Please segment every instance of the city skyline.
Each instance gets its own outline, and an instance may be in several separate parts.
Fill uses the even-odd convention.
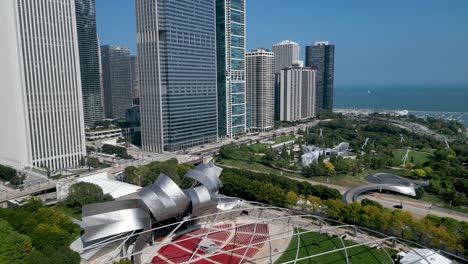
[[[464,49],[468,44],[468,37],[464,32],[464,25],[468,24],[468,19],[464,15],[468,9],[468,2],[460,1],[441,2],[433,0],[427,1],[418,0],[408,3],[402,0],[380,3],[368,0],[363,0],[360,5],[330,1],[313,2],[309,1],[299,1],[294,5],[284,5],[278,0],[268,2],[268,12],[264,12],[264,2],[246,0],[247,30],[247,50],[263,47],[270,49],[272,44],[288,39],[299,43],[301,47],[301,60],[304,60],[305,46],[311,45],[316,41],[326,40],[340,47],[337,51],[336,75],[340,77],[335,80],[335,85],[353,85],[370,84],[374,85],[439,84],[468,84],[468,75],[464,74],[468,66],[468,50]],[[109,8],[107,1],[97,0],[98,31],[102,44],[128,45],[135,54],[135,42],[133,16],[133,0],[118,0],[113,2],[113,8]],[[442,53],[435,51],[449,44],[451,48]],[[279,24],[275,19],[282,16],[288,22]],[[434,65],[451,65],[451,67],[434,67]],[[271,30],[271,25],[275,25],[275,30]],[[117,26],[119,31],[111,30]],[[310,20],[312,14],[314,19]]]

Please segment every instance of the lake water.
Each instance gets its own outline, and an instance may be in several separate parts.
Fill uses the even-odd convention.
[[[408,86],[350,86],[336,85],[334,93],[334,108],[341,108],[369,109],[382,110],[408,110],[412,113],[422,117],[427,116],[456,119],[468,126],[468,85]]]

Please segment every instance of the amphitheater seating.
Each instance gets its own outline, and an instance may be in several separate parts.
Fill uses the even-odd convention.
[[[232,224],[215,225],[210,228],[203,228],[193,232],[174,239],[172,244],[164,246],[158,251],[158,255],[152,259],[152,264],[157,264],[168,263],[166,259],[173,263],[182,263],[188,261],[191,257],[194,251],[197,251],[192,258],[193,263],[202,264],[209,264],[220,263],[235,264],[247,262],[257,254],[264,245],[264,243],[268,238],[268,224],[256,224],[239,225],[232,229],[227,229],[232,227]],[[199,259],[206,253],[197,248],[202,236],[209,232],[208,237],[222,249],[206,259]],[[245,259],[241,258],[245,253]],[[252,245],[248,246],[250,242]]]

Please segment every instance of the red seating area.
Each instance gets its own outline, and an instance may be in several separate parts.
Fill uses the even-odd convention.
[[[268,239],[268,224],[256,224],[241,225],[233,229],[213,232],[220,229],[226,229],[232,227],[232,224],[222,224],[213,226],[210,228],[203,228],[186,235],[183,235],[175,239],[172,244],[164,246],[158,251],[158,255],[152,259],[152,264],[157,264],[168,263],[166,259],[173,263],[182,263],[188,261],[195,250],[196,254],[192,257],[193,263],[202,264],[209,264],[220,263],[235,264],[247,262],[257,254],[264,245],[264,241]],[[201,235],[205,234],[210,231],[208,238],[221,247],[221,251],[214,253],[215,255],[211,256],[206,259],[198,259],[206,253],[199,249],[197,251],[197,246],[201,240]],[[250,247],[240,248],[247,245],[252,244]],[[227,241],[233,232],[231,240]],[[217,254],[224,251],[229,251],[221,254]],[[241,261],[243,255],[247,256]]]

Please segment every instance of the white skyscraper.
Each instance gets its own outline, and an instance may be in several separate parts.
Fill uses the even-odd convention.
[[[84,124],[76,20],[74,0],[49,1],[31,0],[1,0],[0,5],[0,34],[3,38],[0,42],[0,77],[1,81],[0,98],[0,122],[2,126],[0,133],[0,162],[18,169],[31,166],[46,167],[52,170],[76,166],[86,153],[84,134]]]
[[[299,57],[300,49],[299,44],[288,40],[285,40],[281,42],[273,45],[273,49],[272,50],[275,56],[275,60],[274,73],[276,74],[280,73],[282,69],[286,68],[291,66],[294,62],[299,61]]]
[[[315,116],[315,87],[316,71],[311,68],[301,67],[299,63],[297,63],[290,67],[282,70],[280,76],[279,101],[279,112],[281,121],[294,121],[311,118]]]
[[[275,93],[273,68],[274,66],[274,54],[264,49],[256,49],[246,54],[246,82],[247,104],[248,113],[247,114],[249,120],[247,121],[249,129],[253,131],[263,131],[274,128],[274,101]]]

